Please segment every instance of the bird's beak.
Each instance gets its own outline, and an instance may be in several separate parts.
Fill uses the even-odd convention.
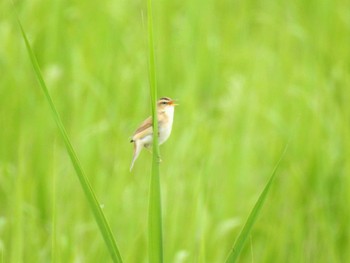
[[[169,103],[169,105],[174,106],[178,106],[179,104],[175,102],[177,101],[173,100]]]

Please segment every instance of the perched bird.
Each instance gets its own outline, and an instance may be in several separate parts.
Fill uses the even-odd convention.
[[[162,97],[157,102],[157,107],[158,127],[159,145],[165,142],[169,137],[171,133],[173,121],[174,113],[174,106],[178,105],[173,100],[167,97]],[[149,149],[152,145],[153,140],[153,136],[152,117],[148,117],[140,126],[134,133],[130,142],[134,143],[134,150],[132,162],[130,168],[130,172],[133,167],[135,162],[139,155],[143,147]]]

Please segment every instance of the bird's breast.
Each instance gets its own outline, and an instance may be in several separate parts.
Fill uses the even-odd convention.
[[[168,107],[170,108],[165,111],[165,115],[163,120],[159,122],[159,144],[161,144],[165,142],[169,137],[171,133],[173,121],[174,112],[174,108],[172,107]]]
[[[164,127],[159,127],[159,144],[161,144],[165,142],[169,137],[171,133],[172,128],[172,124],[169,124]]]

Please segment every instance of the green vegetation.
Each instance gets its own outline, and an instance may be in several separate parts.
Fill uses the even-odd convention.
[[[43,91],[51,109],[52,114],[61,135],[69,156],[87,199],[91,209],[94,214],[96,222],[100,228],[101,233],[103,237],[110,252],[112,258],[114,262],[123,262],[120,255],[112,233],[104,215],[89,181],[84,172],[82,168],[79,160],[72,146],[66,131],[52,99],[48,91],[35,55],[32,50],[20,21],[18,21],[25,44],[36,75],[39,83]]]
[[[290,137],[289,148],[281,163],[264,205],[239,258],[241,262],[350,262],[350,229],[349,225],[350,181],[350,90],[350,9],[346,0],[296,1],[191,1],[153,1],[153,18],[158,94],[178,99],[180,106],[176,108],[173,132],[169,140],[160,148],[162,161],[160,165],[161,179],[164,262],[224,262]],[[148,239],[148,202],[152,155],[143,151],[130,174],[129,167],[133,150],[128,138],[143,119],[151,114],[148,76],[147,1],[37,1],[15,3],[18,13],[43,74],[44,79],[74,148],[107,219],[125,262],[147,262],[149,250]],[[0,261],[9,262],[111,262],[110,256],[55,124],[51,111],[37,81],[10,1],[0,1]]]
[[[282,154],[271,175],[264,189],[260,195],[245,224],[234,245],[227,258],[226,263],[233,263],[237,261],[242,250],[249,237],[253,227],[263,206],[264,203],[271,186],[276,176],[277,169],[279,166],[287,150],[288,143],[285,149]]]
[[[153,11],[152,0],[147,0],[148,34],[149,66],[148,70],[149,74],[149,79],[152,114],[153,138],[153,147],[152,170],[150,184],[149,196],[148,233],[149,237],[148,241],[149,243],[148,248],[149,258],[149,262],[159,263],[163,262],[163,243],[162,222],[161,195],[160,174],[159,167],[160,157],[158,141],[158,135],[157,106],[157,96],[156,71],[155,62],[154,45],[153,22]]]

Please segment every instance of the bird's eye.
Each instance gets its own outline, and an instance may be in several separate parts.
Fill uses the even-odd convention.
[[[168,103],[166,102],[162,102],[163,105],[166,105]]]

